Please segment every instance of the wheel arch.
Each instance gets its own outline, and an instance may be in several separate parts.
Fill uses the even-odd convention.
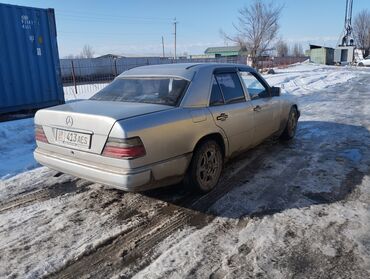
[[[224,138],[220,133],[216,132],[215,133],[211,133],[206,135],[199,139],[197,143],[195,145],[193,150],[195,150],[203,143],[208,140],[213,140],[217,142],[221,148],[224,160],[227,155],[227,143]]]
[[[227,153],[227,138],[224,138],[221,133],[217,132],[213,132],[205,135],[200,138],[197,142],[194,147],[192,156],[191,160],[184,177],[184,181],[185,185],[203,193],[210,191],[217,184],[223,168],[223,164],[225,161],[225,156]],[[196,178],[196,166],[198,165],[195,159],[197,153],[197,149],[201,147],[203,143],[204,143],[210,140],[214,141],[220,146],[222,158],[221,167],[218,176],[216,184],[210,188],[206,187],[204,190],[203,187]]]

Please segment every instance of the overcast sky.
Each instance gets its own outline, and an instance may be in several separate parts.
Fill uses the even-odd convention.
[[[61,57],[71,54],[79,54],[85,44],[90,44],[97,55],[108,53],[127,55],[158,55],[162,54],[161,37],[164,37],[166,54],[173,53],[174,29],[173,20],[175,16],[178,22],[177,31],[178,54],[201,54],[208,46],[221,46],[227,44],[220,34],[220,28],[231,35],[234,31],[232,23],[237,23],[238,9],[252,2],[248,0],[191,0],[187,1],[173,0],[119,0],[104,1],[92,0],[35,0],[31,1],[23,0],[5,0],[4,3],[55,9],[58,34],[59,51]],[[323,44],[330,46],[335,46],[344,28],[344,17],[346,0],[276,0],[271,2],[277,5],[284,5],[280,23],[280,37],[291,43],[300,42],[305,49],[309,43]],[[370,9],[370,0],[354,0],[353,12],[354,16],[362,9]]]

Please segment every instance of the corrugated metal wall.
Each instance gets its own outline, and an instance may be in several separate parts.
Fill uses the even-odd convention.
[[[321,47],[323,48],[314,48],[310,50],[310,61],[314,63],[322,64],[331,65],[334,63],[334,49]]]
[[[196,58],[192,59],[182,58],[175,61],[171,58],[153,57],[125,57],[116,59],[108,58],[94,58],[72,59],[61,59],[60,61],[62,78],[70,78],[72,74],[72,60],[76,77],[81,77],[105,75],[116,75],[135,67],[147,65],[168,64],[175,63],[201,63],[205,62],[226,63],[245,63],[245,58],[241,57],[235,57],[229,58],[225,57],[219,58]]]
[[[158,64],[165,63],[170,63],[168,59],[164,59],[159,57],[127,57],[123,58],[119,58],[115,59],[109,58],[94,58],[72,59],[61,59],[60,61],[62,77],[69,77],[72,73],[72,60],[76,77],[77,76],[85,76],[98,75],[115,74],[116,68],[118,74],[123,72],[134,67],[146,65]]]
[[[64,95],[61,80],[59,59],[56,36],[55,18],[53,9],[43,9],[24,7],[5,4],[0,4],[0,113],[29,109],[39,108],[59,104],[64,102]]]

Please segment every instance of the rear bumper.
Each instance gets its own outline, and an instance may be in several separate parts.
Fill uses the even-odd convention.
[[[189,159],[188,156],[183,156],[167,161],[137,169],[131,170],[125,170],[119,171],[110,169],[109,166],[103,166],[99,167],[88,164],[88,162],[77,161],[55,153],[37,148],[34,152],[35,159],[41,164],[61,172],[73,175],[91,181],[114,187],[126,191],[135,192],[163,186],[173,183],[179,182],[186,170]],[[182,163],[183,167],[174,172],[172,167],[175,164]],[[170,177],[176,179],[165,179]]]

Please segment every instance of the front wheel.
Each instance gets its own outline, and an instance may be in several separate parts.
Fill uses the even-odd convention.
[[[296,108],[297,107],[292,107],[290,111],[287,123],[285,128],[281,136],[281,139],[285,140],[289,140],[293,138],[294,138],[296,132],[298,121],[298,112]]]
[[[219,145],[216,141],[212,140],[207,140],[194,150],[194,154],[186,176],[184,181],[186,185],[194,189],[204,193],[211,191],[217,184],[221,175],[223,164],[223,157],[221,149]]]

